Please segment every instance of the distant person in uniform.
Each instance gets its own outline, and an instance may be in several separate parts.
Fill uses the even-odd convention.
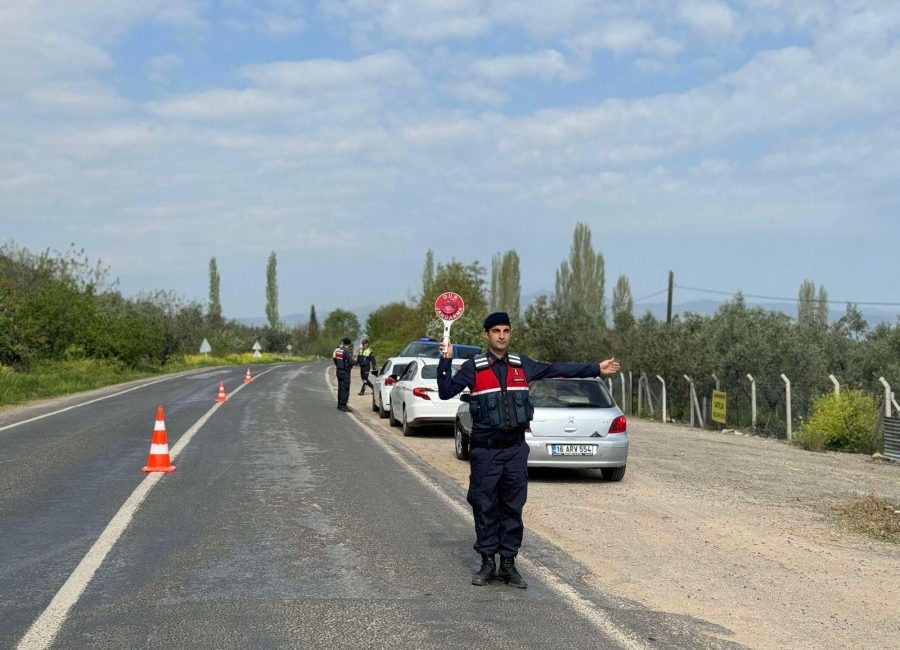
[[[350,338],[344,337],[340,345],[334,350],[333,359],[335,366],[338,385],[337,408],[342,411],[348,412],[352,410],[347,404],[349,396],[350,387],[351,369],[354,364],[352,352],[352,342]]]
[[[376,366],[376,362],[374,354],[369,346],[369,341],[363,338],[356,361],[360,371],[360,375],[362,384],[358,395],[365,395],[365,387],[368,386],[374,394],[374,386],[368,377],[370,373]]]
[[[439,398],[448,400],[468,387],[471,392],[469,407],[472,418],[470,446],[470,479],[467,499],[473,510],[476,538],[474,548],[481,556],[481,566],[472,579],[472,584],[478,586],[487,584],[498,577],[513,587],[526,588],[527,584],[514,566],[523,535],[522,513],[527,496],[527,463],[529,448],[524,439],[525,430],[533,416],[533,408],[529,396],[529,382],[540,379],[561,377],[584,378],[612,375],[620,370],[620,364],[612,358],[598,363],[543,363],[508,351],[511,336],[510,319],[504,311],[489,314],[484,323],[484,336],[487,342],[487,352],[465,361],[454,376],[451,371],[452,345],[440,344],[441,356],[438,368]],[[500,553],[500,567],[498,572],[494,555]]]

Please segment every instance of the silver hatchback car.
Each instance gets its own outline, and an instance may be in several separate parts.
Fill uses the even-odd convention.
[[[546,379],[531,382],[529,386],[530,398],[534,407],[534,415],[530,428],[526,430],[525,440],[529,447],[528,466],[588,469],[600,469],[603,479],[619,482],[625,475],[629,444],[626,418],[614,401],[604,383],[598,379]],[[462,460],[468,459],[471,424],[469,405],[464,403],[458,408],[455,422],[456,456]]]

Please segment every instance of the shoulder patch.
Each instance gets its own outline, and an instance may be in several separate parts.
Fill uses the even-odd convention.
[[[489,367],[488,359],[486,355],[478,355],[472,358],[476,369],[482,370]]]
[[[522,367],[522,362],[521,358],[517,355],[513,354],[508,354],[509,365],[515,367]]]

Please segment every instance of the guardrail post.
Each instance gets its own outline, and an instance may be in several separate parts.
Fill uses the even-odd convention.
[[[661,409],[662,421],[663,423],[667,422],[667,399],[666,384],[664,379],[660,375],[656,375],[657,379],[660,381],[662,389],[662,398]]]
[[[792,442],[792,429],[791,394],[791,383],[787,376],[782,372],[781,377],[785,384],[786,396],[786,434],[788,442]]]
[[[879,381],[884,387],[884,401],[885,407],[884,415],[887,417],[891,417],[891,386],[883,376],[879,377]]]
[[[747,377],[751,383],[751,422],[753,430],[756,431],[757,416],[756,387],[755,380],[752,375],[748,373]]]
[[[834,386],[834,395],[838,396],[840,393],[840,385],[837,379],[833,374],[829,374],[828,377],[830,379]]]

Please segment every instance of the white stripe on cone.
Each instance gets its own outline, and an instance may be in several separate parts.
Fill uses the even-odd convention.
[[[151,444],[149,455],[161,455],[169,453],[169,449],[167,444]]]
[[[154,431],[165,431],[166,429],[164,421],[158,420],[156,421],[155,422]]]

